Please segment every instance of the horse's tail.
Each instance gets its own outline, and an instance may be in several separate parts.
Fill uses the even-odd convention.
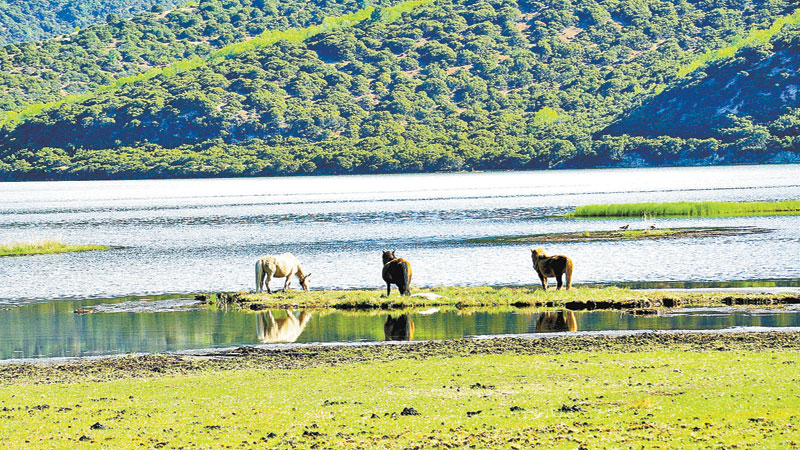
[[[566,288],[567,290],[571,289],[572,280],[573,268],[573,263],[571,259],[570,258],[566,258],[566,265],[565,269],[566,275]]]
[[[403,283],[403,288],[401,291],[401,295],[410,295],[411,270],[410,265],[407,261],[402,261],[400,265],[401,267],[401,272]]]
[[[263,264],[262,266],[261,260],[257,260],[255,264],[255,276],[256,288],[256,292],[261,292],[261,287],[263,283],[264,275]]]

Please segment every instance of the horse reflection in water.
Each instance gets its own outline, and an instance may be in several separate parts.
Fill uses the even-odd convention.
[[[561,311],[557,312],[546,312],[540,315],[536,323],[535,328],[535,333],[558,332],[563,332],[567,331],[572,332],[577,331],[577,324],[575,316],[572,311]]]
[[[295,342],[301,334],[311,318],[312,314],[304,311],[300,312],[299,319],[292,310],[287,310],[287,318],[275,319],[271,311],[258,314],[257,325],[258,340],[262,343],[274,343],[283,342],[288,343]]]
[[[412,321],[406,313],[395,318],[388,314],[384,327],[385,339],[387,341],[408,341],[413,340],[414,336],[415,326],[413,320]]]

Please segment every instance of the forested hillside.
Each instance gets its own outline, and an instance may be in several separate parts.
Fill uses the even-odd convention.
[[[15,110],[31,104],[56,101],[68,94],[82,94],[111,83],[118,78],[139,74],[179,60],[196,57],[205,58],[213,51],[227,45],[251,39],[269,30],[282,30],[292,27],[304,27],[322,22],[326,17],[335,17],[356,11],[363,5],[357,0],[332,0],[320,2],[245,0],[203,0],[199,2],[180,2],[185,6],[168,10],[159,5],[126,21],[114,12],[104,16],[104,23],[81,29],[76,33],[35,43],[22,43],[0,47],[0,111]]]
[[[726,128],[747,122],[765,125],[769,124],[775,135],[797,135],[796,124],[792,130],[786,129],[791,117],[797,117],[798,95],[800,83],[800,36],[796,33],[783,35],[768,45],[745,47],[732,58],[721,60],[693,73],[673,87],[651,98],[603,132],[613,134],[626,134],[652,137],[662,135],[687,138],[696,137],[723,137]],[[731,115],[738,117],[732,120]]]
[[[0,176],[9,179],[269,175],[284,174],[345,173],[790,161],[800,156],[797,56],[800,51],[800,14],[793,0],[746,1],[610,0],[588,1],[550,0],[437,0],[366,9],[338,21],[327,19],[323,28],[287,30],[279,42],[253,40],[259,45],[229,44],[210,33],[203,46],[184,54],[198,57],[132,82],[95,81],[82,84],[82,92],[93,92],[67,102],[27,107],[22,114],[6,113],[0,133]],[[145,14],[131,21],[118,20],[121,28],[156,20],[163,27],[170,15]],[[287,22],[262,22],[263,27],[306,26],[307,17]],[[181,55],[178,51],[144,67],[162,67]],[[196,45],[197,41],[173,33],[177,45]],[[265,28],[245,30],[231,40],[263,33]],[[188,11],[202,14],[210,0]],[[96,47],[101,54],[112,52],[107,43]],[[36,97],[50,101],[58,95],[47,94]],[[213,20],[225,17],[225,8]],[[347,3],[334,6],[347,11]]]
[[[100,22],[104,22],[107,15],[112,13],[122,17],[128,17],[136,13],[150,9],[155,6],[170,7],[177,3],[173,0],[0,0],[0,45],[44,39],[57,35],[71,33],[78,27],[82,28]]]

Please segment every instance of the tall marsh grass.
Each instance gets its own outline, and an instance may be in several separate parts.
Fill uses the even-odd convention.
[[[40,254],[50,254],[72,252],[98,250],[106,250],[111,247],[99,245],[72,245],[50,240],[37,242],[18,242],[14,243],[0,244],[0,256],[18,256]]]
[[[789,214],[800,214],[800,201],[782,201],[778,202],[685,202],[651,203],[611,204],[605,205],[597,204],[578,207],[569,217],[640,217],[645,216],[652,217],[657,216],[661,217],[668,216],[697,216],[704,217],[723,216]]]

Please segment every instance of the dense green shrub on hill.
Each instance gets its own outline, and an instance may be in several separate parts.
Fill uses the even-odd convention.
[[[58,35],[71,33],[77,29],[104,22],[109,13],[119,17],[128,17],[136,13],[153,9],[158,10],[175,5],[175,0],[12,0],[0,1],[0,45],[13,43],[35,41]]]
[[[229,44],[253,38],[268,30],[282,30],[292,27],[303,27],[322,22],[327,17],[335,17],[363,8],[363,0],[337,0],[308,2],[303,0],[200,0],[176,9],[164,11],[160,8],[125,19],[114,13],[104,16],[104,23],[83,28],[76,33],[33,43],[29,42],[6,45],[0,49],[0,111],[15,110],[30,104],[57,101],[66,94],[79,94],[91,91],[118,78],[141,73],[153,68],[162,67],[179,60],[195,57],[205,58],[213,51]],[[373,0],[368,3],[377,5],[392,4],[392,0]]]
[[[800,73],[796,70],[800,65],[800,26],[796,26],[791,33],[790,28],[777,39],[740,48],[730,58],[711,63],[706,67],[691,74],[669,89],[649,99],[640,106],[624,115],[619,121],[605,129],[600,134],[626,134],[650,137],[665,135],[676,137],[735,138],[736,133],[745,132],[758,124],[777,137],[791,135],[792,129],[780,124],[797,114],[791,110],[800,107]],[[770,125],[786,114],[778,123]]]
[[[797,157],[797,108],[786,102],[778,117],[765,124],[741,114],[709,136],[614,136],[603,132],[613,120],[638,109],[647,99],[683,85],[680,67],[689,67],[696,57],[729,45],[753,27],[768,28],[778,15],[793,12],[789,1],[758,2],[753,8],[735,8],[722,2],[620,1],[577,2],[493,0],[438,0],[388,22],[379,7],[360,25],[315,35],[301,42],[282,42],[216,60],[187,71],[165,73],[148,80],[97,93],[90,99],[44,111],[17,124],[7,123],[0,132],[0,175],[8,179],[269,175],[573,167],[604,165],[731,163]],[[796,27],[788,24],[761,53],[743,47],[734,55],[742,66],[761,64],[784,47],[800,55]],[[700,69],[711,72],[721,64]],[[699,70],[687,76],[703,77]]]

